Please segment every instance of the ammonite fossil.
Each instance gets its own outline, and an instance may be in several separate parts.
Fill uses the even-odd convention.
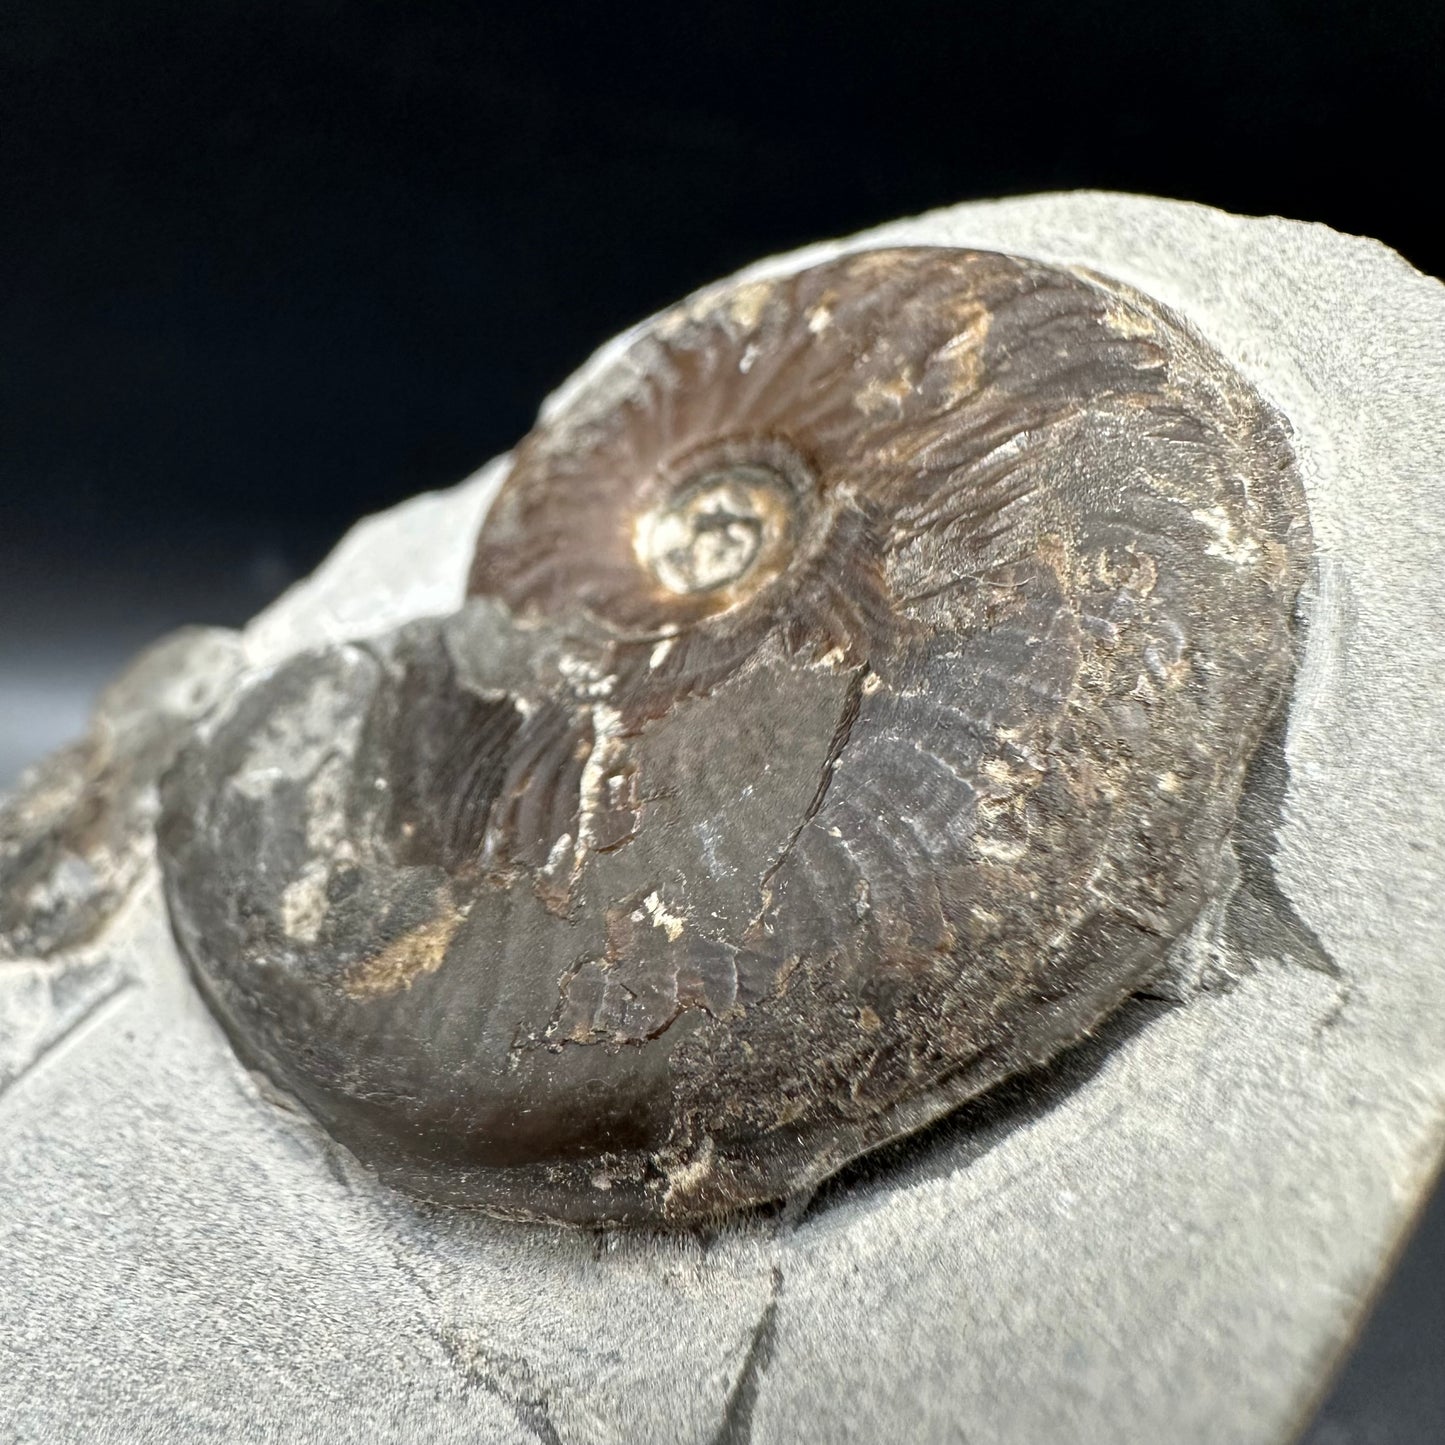
[[[1281,423],[1231,368],[1177,317],[1120,284],[1008,255],[924,248],[863,252],[788,276],[717,288],[655,321],[523,441],[479,539],[465,606],[382,639],[302,656],[255,680],[185,753],[165,784],[160,840],[173,922],[202,988],[237,1047],[386,1179],[434,1200],[570,1222],[685,1222],[807,1189],[861,1151],[907,1132],[1080,1038],[1149,977],[1213,887],[1248,761],[1289,680],[1292,610],[1310,550],[1301,492]]]

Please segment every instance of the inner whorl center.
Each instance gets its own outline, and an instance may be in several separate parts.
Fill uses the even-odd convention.
[[[639,558],[667,591],[686,595],[716,592],[743,584],[759,585],[780,570],[790,549],[795,518],[795,501],[792,487],[784,477],[765,465],[741,463],[708,470],[639,520],[634,541]]]

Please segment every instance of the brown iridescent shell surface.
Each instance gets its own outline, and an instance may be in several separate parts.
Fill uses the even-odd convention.
[[[1082,1038],[1152,976],[1216,889],[1246,767],[1287,692],[1293,614],[1311,548],[1302,494],[1282,422],[1220,355],[1168,310],[1114,281],[1013,256],[923,247],[862,252],[791,274],[715,288],[657,319],[589,372],[521,443],[481,533],[464,606],[379,639],[304,655],[250,681],[185,752],[165,782],[160,842],[172,919],[199,983],[237,1048],[386,1180],[437,1201],[567,1222],[683,1224],[807,1190],[861,1152],[909,1132]]]

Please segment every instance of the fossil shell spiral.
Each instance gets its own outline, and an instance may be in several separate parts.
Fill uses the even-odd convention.
[[[685,1223],[807,1189],[862,1151],[907,1132],[1079,1039],[1147,979],[1215,886],[1245,769],[1290,680],[1293,607],[1311,549],[1302,493],[1282,422],[1217,353],[1164,307],[1113,281],[1008,255],[922,247],[862,252],[784,277],[714,288],[653,322],[523,441],[484,526],[460,611],[370,642],[304,655],[252,681],[167,776],[159,835],[172,921],[203,990],[237,1047],[387,1180],[435,1200],[576,1223]]]

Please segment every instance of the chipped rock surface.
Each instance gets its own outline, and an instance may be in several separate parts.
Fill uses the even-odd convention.
[[[1288,721],[1251,770],[1233,846],[1235,885],[1177,950],[1169,986],[1135,1003],[1043,1075],[1011,1085],[828,1183],[809,1201],[707,1232],[587,1232],[526,1225],[415,1203],[383,1186],[237,1060],[179,961],[161,899],[148,834],[155,806],[149,732],[109,764],[117,724],[46,767],[0,818],[0,1179],[0,1419],[15,1440],[928,1441],[1286,1441],[1302,1420],[1433,1174],[1445,1142],[1445,723],[1437,687],[1445,656],[1445,289],[1372,241],[1144,198],[1081,194],[966,205],[760,264],[758,278],[876,244],[968,246],[1016,252],[1117,277],[1188,318],[1291,422],[1316,540],[1305,649]],[[459,604],[477,525],[506,468],[503,459],[449,494],[419,498],[357,528],[323,567],[234,639],[215,638],[132,680],[142,716],[186,726],[237,664],[270,669],[304,648],[377,635]],[[284,904],[297,937],[314,926],[316,903],[301,879]],[[51,855],[3,850],[53,814]],[[1204,516],[1224,557],[1241,544],[1224,517]],[[76,810],[98,790],[116,801],[82,828]]]

